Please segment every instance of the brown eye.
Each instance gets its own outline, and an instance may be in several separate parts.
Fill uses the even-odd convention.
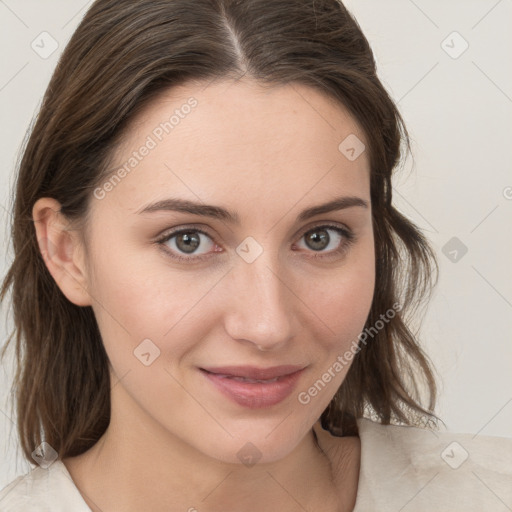
[[[306,245],[312,249],[316,251],[321,250],[327,247],[329,243],[331,238],[329,234],[327,229],[315,229],[315,230],[305,235]]]
[[[200,239],[200,235],[193,232],[183,232],[173,236],[177,238],[176,239],[175,244],[179,250],[189,254],[194,252],[201,243]]]
[[[195,228],[193,229],[183,229],[172,232],[166,235],[157,242],[164,246],[171,257],[185,261],[191,261],[201,259],[208,255],[214,245],[213,241],[207,233],[201,230]],[[203,249],[204,252],[199,252],[198,249]],[[190,255],[188,257],[182,255]]]
[[[314,257],[327,257],[338,254],[346,250],[350,244],[354,243],[355,237],[353,233],[347,229],[338,226],[322,225],[308,230],[302,237],[305,241],[305,245],[308,252],[319,253],[311,255]]]

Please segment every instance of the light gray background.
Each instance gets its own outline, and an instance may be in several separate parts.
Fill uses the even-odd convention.
[[[512,248],[512,139],[511,0],[385,0],[350,0],[345,3],[354,14],[373,47],[381,79],[399,105],[413,139],[414,164],[410,161],[394,181],[394,195],[397,206],[424,230],[439,255],[440,281],[432,302],[423,319],[424,346],[438,369],[441,391],[438,413],[451,431],[512,437],[512,272],[510,267]],[[12,253],[7,250],[8,200],[17,154],[25,132],[37,108],[62,50],[90,3],[82,0],[0,0],[0,36],[2,63],[0,74],[0,106],[2,114],[0,141],[2,238],[5,247],[0,261],[3,276]],[[20,455],[7,392],[12,376],[11,368],[6,365],[0,369],[0,488],[31,467]],[[48,59],[41,58],[30,46],[46,30],[60,45]],[[10,324],[4,305],[0,335],[5,339]],[[460,249],[452,247],[445,245],[455,236]],[[460,243],[467,247],[467,253],[461,257]],[[470,47],[460,55],[465,40]]]

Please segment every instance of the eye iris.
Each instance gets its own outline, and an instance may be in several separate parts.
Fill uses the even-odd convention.
[[[306,236],[306,242],[310,248],[315,250],[319,250],[324,248],[328,246],[330,239],[329,235],[325,229],[318,229],[311,232]],[[319,243],[320,247],[317,247]]]
[[[192,253],[198,246],[200,242],[200,235],[196,233],[192,232],[187,232],[176,235],[176,244],[178,248],[184,252],[188,253]],[[184,245],[179,245],[183,242]]]

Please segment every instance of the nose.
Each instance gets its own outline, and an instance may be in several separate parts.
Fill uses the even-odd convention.
[[[225,311],[225,328],[229,336],[239,341],[252,344],[261,351],[280,350],[294,335],[293,329],[295,314],[294,307],[298,302],[290,288],[283,271],[276,260],[265,250],[254,262],[248,263],[242,260],[238,261],[230,272],[229,287],[228,293],[230,298],[228,306]]]

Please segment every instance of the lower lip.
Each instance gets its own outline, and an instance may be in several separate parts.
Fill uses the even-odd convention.
[[[289,396],[296,386],[298,380],[304,370],[303,369],[288,375],[284,376],[273,382],[265,383],[254,383],[238,381],[228,377],[222,377],[218,375],[201,370],[202,373],[226,396],[238,404],[245,407],[253,409],[270,407],[279,403]]]

